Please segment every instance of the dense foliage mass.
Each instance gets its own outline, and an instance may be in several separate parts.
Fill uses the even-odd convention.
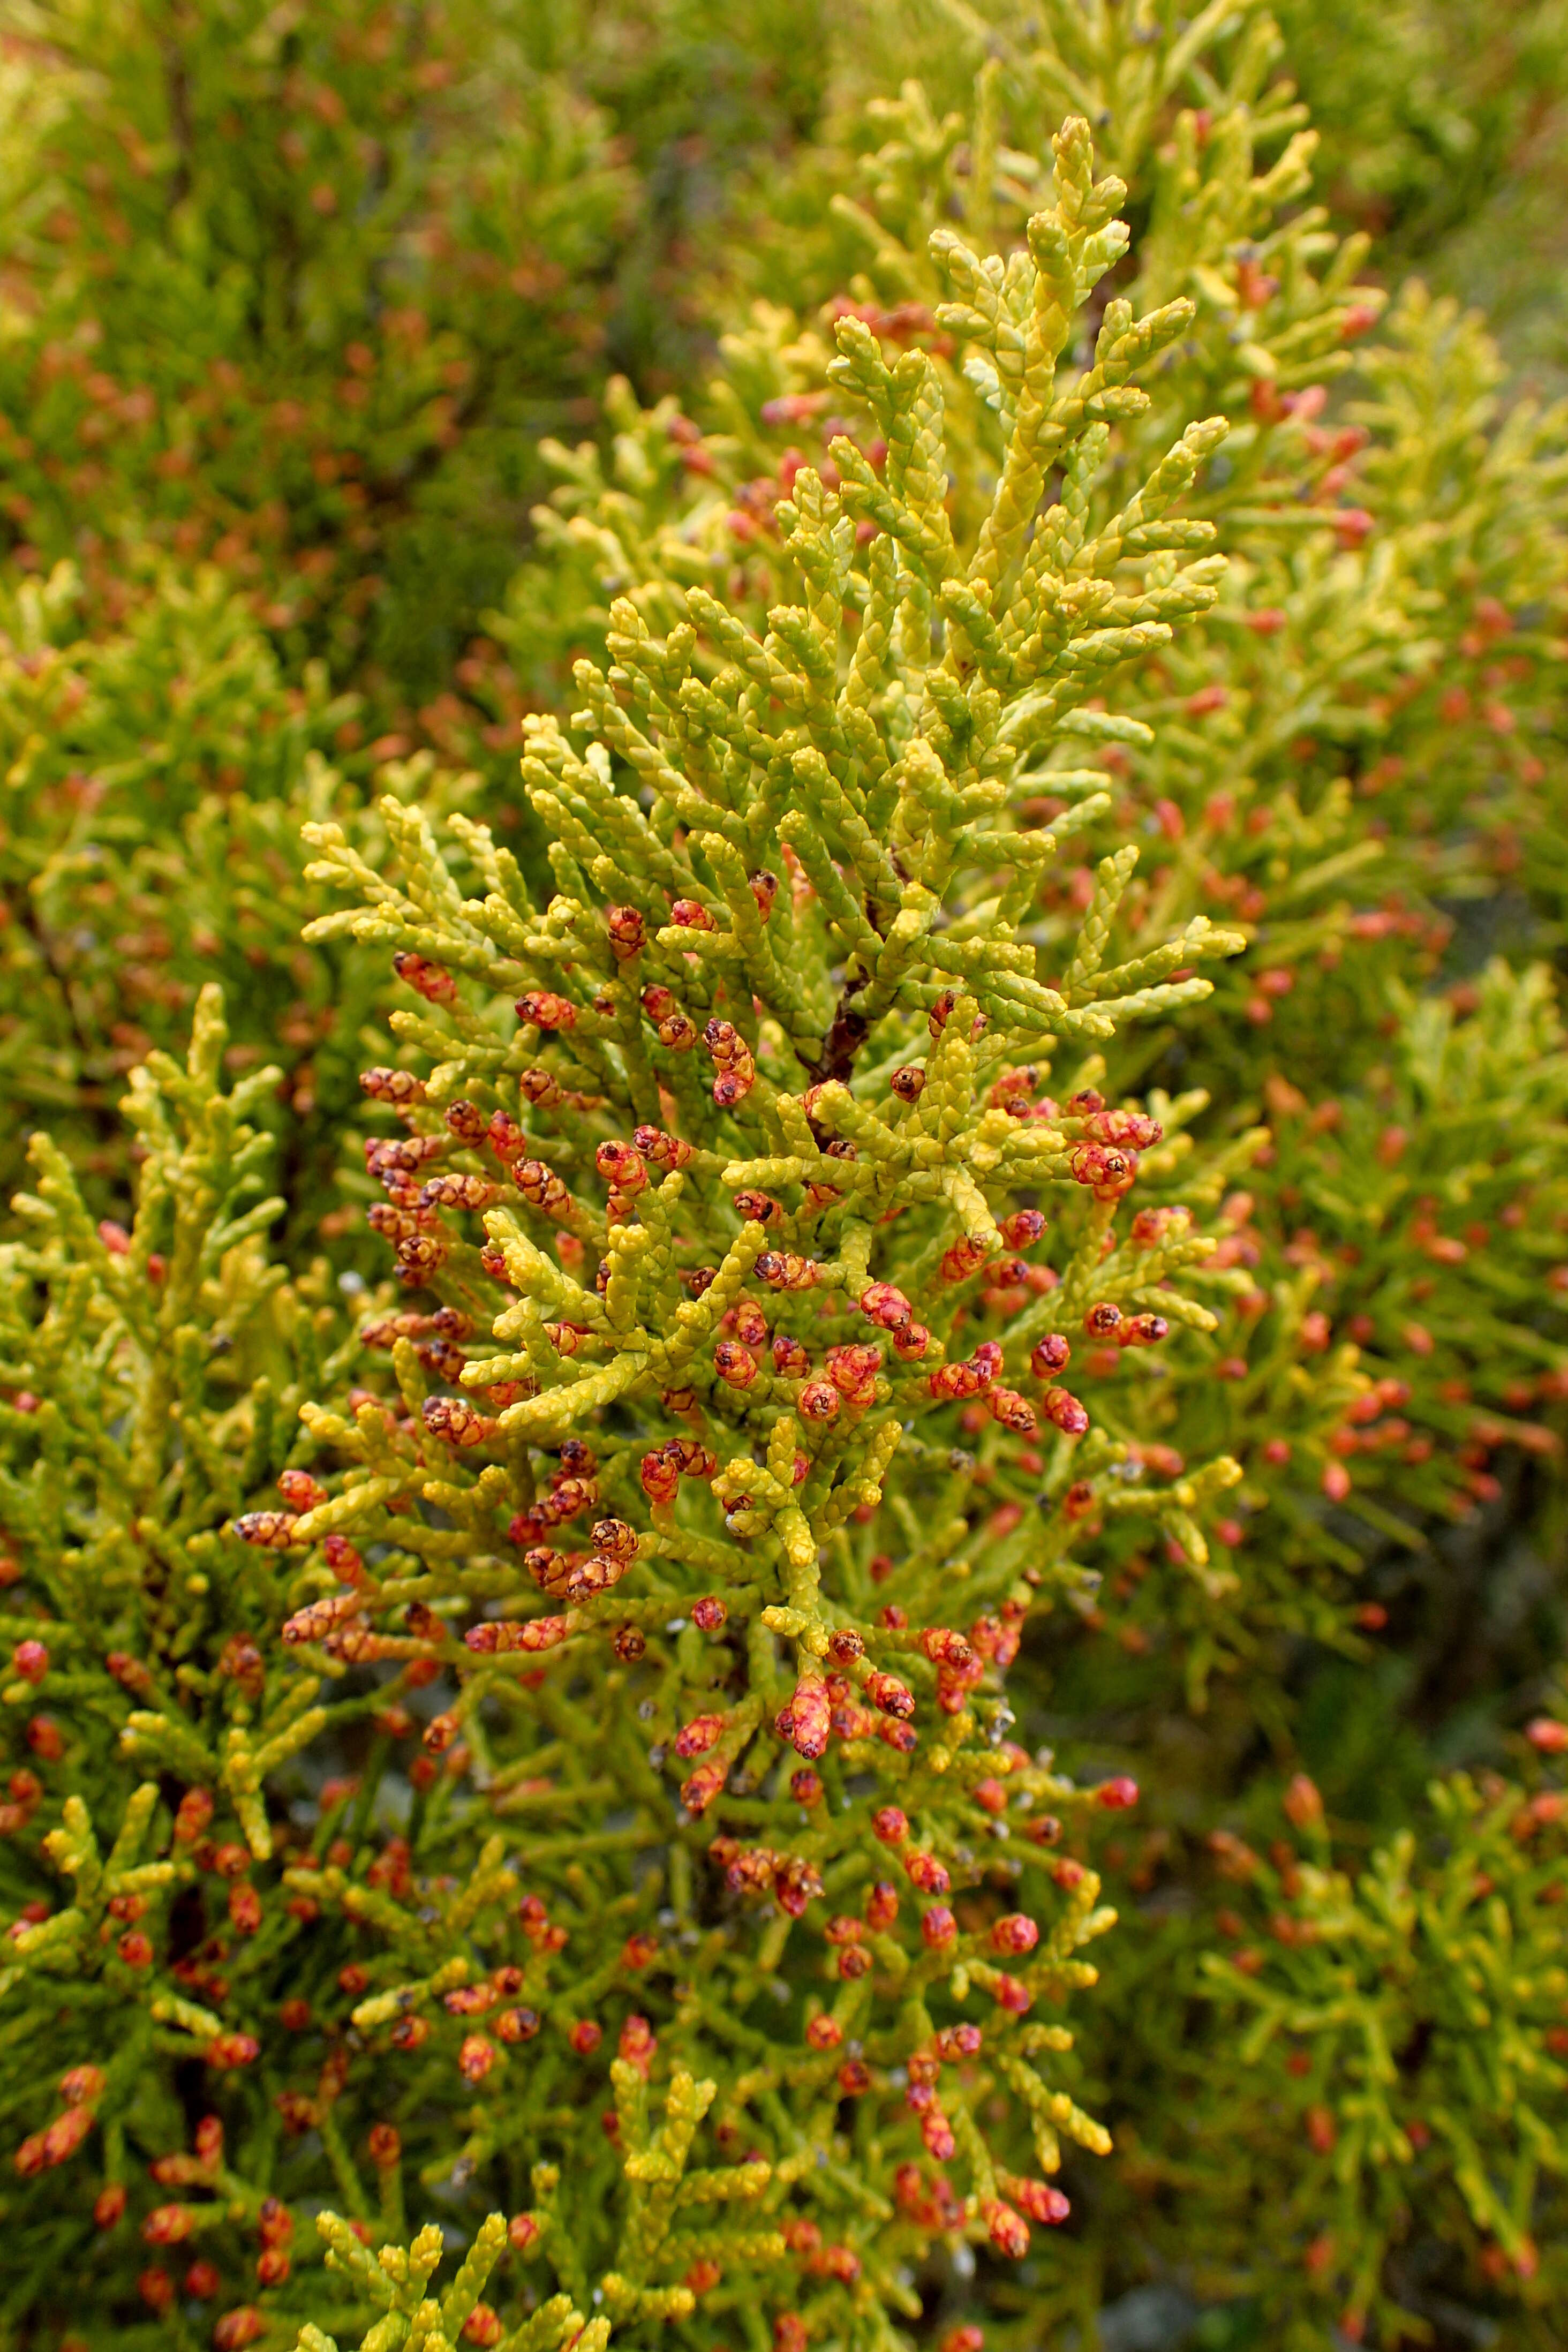
[[[0,1076],[12,1200],[0,1244],[0,1868],[5,2347],[729,2352],[1560,2344],[1568,2316],[1568,1684],[1560,1558],[1568,1350],[1568,1044],[1562,1021],[1568,416],[1510,382],[1482,321],[1400,270],[1496,191],[1561,100],[1549,8],[1520,14],[1500,91],[1467,18],[1163,5],[844,12],[837,62],[812,10],[430,8],[17,9],[2,67]]]

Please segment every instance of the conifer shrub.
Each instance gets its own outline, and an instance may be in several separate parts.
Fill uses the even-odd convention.
[[[564,2338],[592,2294],[632,2327],[713,2309],[788,2334],[915,2308],[900,2260],[952,2228],[1010,2261],[1062,2216],[1060,2137],[1104,2147],[1060,2063],[1071,2033],[1029,2012],[1094,1973],[1076,1954],[1110,1924],[1059,1825],[1137,1799],[1124,1777],[1083,1789],[1010,1742],[1002,1675],[1035,1594],[1078,1588],[1079,1531],[1106,1510],[1168,1527],[1202,1562],[1201,1516],[1235,1465],[1154,1477],[1089,1419],[1057,1374],[1083,1327],[1152,1350],[1215,1318],[1177,1283],[1212,1247],[1157,1199],[1161,1123],[1083,1085],[1055,1100],[1042,1066],[1207,987],[1171,974],[1238,944],[1201,919],[1117,969],[1106,966],[1116,875],[1056,988],[1011,935],[1054,845],[1010,814],[1030,759],[1080,763],[1120,723],[1083,706],[1115,660],[1214,596],[1208,529],[1171,514],[1222,427],[1194,424],[1092,534],[1086,495],[1113,421],[1188,312],[1108,307],[1090,369],[1055,377],[1078,308],[1126,241],[1080,123],[1058,140],[1058,195],[1012,275],[1024,336],[996,492],[968,548],[947,520],[940,386],[919,352],[889,368],[863,321],[842,327],[839,377],[881,422],[891,455],[840,494],[803,470],[785,520],[803,596],[761,641],[710,598],[670,644],[621,610],[615,673],[581,669],[588,755],[549,719],[531,727],[527,777],[559,885],[542,908],[483,826],[449,819],[456,873],[422,814],[385,803],[403,872],[394,885],[331,824],[310,828],[326,865],[372,903],[314,927],[386,943],[427,1008],[393,1024],[436,1068],[372,1070],[364,1086],[400,1122],[366,1154],[389,1199],[373,1215],[419,1306],[374,1316],[360,1341],[390,1348],[393,1381],[345,1398],[325,1364],[272,1504],[244,1509],[282,1423],[253,1381],[207,1434],[202,1278],[271,1218],[241,1117],[271,1072],[214,1097],[220,1038],[208,1008],[187,1075],[155,1060],[141,1084],[200,1129],[184,1155],[149,1155],[135,1228],[93,1239],[56,1154],[41,1144],[60,1281],[84,1246],[107,1288],[91,1361],[142,1387],[131,1507],[177,1424],[179,1502],[119,1528],[47,1456],[79,1372],[54,1310],[17,1339],[58,1396],[24,1392],[13,1493],[75,1510],[82,1540],[61,1551],[47,1519],[23,1572],[43,1586],[15,1653],[16,1699],[47,1701],[56,1622],[95,1650],[111,1785],[75,1769],[41,1855],[79,1894],[12,1937],[22,1982],[87,1974],[94,2013],[161,2030],[23,2162],[42,2181],[100,2130],[106,2192],[153,2072],[172,2128],[183,2065],[238,2078],[189,2150],[159,2151],[160,2186],[211,2187],[264,2167],[254,2194],[101,2208],[111,2263],[242,2218],[262,2231],[261,2285],[289,2287],[294,2197],[317,2176],[368,2223],[360,2168],[379,2165],[395,2223],[403,2148],[466,2207],[534,2184],[510,2235],[555,2265],[563,2297],[535,2326]],[[332,1789],[309,1854],[280,1853],[264,1790],[310,1743],[342,1736],[322,1685],[379,1724],[378,1765],[416,1726],[403,1692],[441,1690],[411,1775],[420,1815],[377,1853],[376,1780]],[[972,1398],[1008,1445],[1049,1442],[1040,1503],[1005,1543],[984,1545],[964,1508],[980,1466],[954,1426]],[[510,2086],[594,2058],[610,2033],[613,2128],[575,2099],[535,2141]],[[69,1596],[97,1545],[116,1552],[123,1607],[88,1624]],[[462,2144],[422,2145],[437,2081],[469,2110]],[[167,1605],[170,1576],[213,1607],[223,1646]],[[1069,490],[1031,552],[1026,530],[1054,460]],[[233,1602],[260,1587],[277,1622],[234,1630]],[[326,2073],[297,2092],[279,2022]],[[976,1295],[1000,1253],[1025,1304]],[[123,2291],[172,2301],[174,2275],[155,2263]],[[1156,1197],[1119,1218],[1143,1152]],[[571,1822],[552,1843],[526,1830],[541,1801]],[[877,1510],[900,1455],[904,1472],[879,1551]],[[1012,870],[1001,900],[971,878],[1002,856]],[[429,1905],[443,1857],[468,1891]],[[958,284],[991,283],[954,237]],[[616,790],[612,751],[645,789]]]
[[[1401,914],[1417,948],[1442,947],[1447,931],[1416,924],[1422,897],[1452,903],[1521,878],[1551,938],[1561,925],[1554,824],[1564,614],[1565,412],[1521,398],[1500,411],[1500,363],[1479,320],[1409,285],[1386,314],[1382,287],[1361,279],[1368,240],[1337,236],[1309,195],[1316,139],[1288,80],[1271,79],[1279,36],[1256,16],[1244,40],[1208,53],[1157,27],[1130,53],[1108,18],[1089,90],[1148,219],[1133,259],[1142,300],[1191,299],[1194,327],[1164,369],[1155,400],[1226,412],[1233,428],[1201,497],[1231,562],[1228,589],[1204,626],[1148,664],[1133,690],[1159,727],[1153,746],[1126,746],[1129,779],[1156,832],[1145,866],[1195,831],[1220,847],[1185,883],[1235,892],[1237,918],[1257,926],[1274,895],[1290,908],[1273,966],[1322,946],[1323,890],[1355,886],[1349,912]],[[988,170],[987,215],[1016,236],[1040,163],[1001,141],[1003,72],[990,67],[973,108],[939,117],[920,88],[866,110],[883,141],[868,154],[826,146],[814,156],[815,238],[795,225],[758,237],[769,300],[734,317],[719,372],[689,419],[669,402],[641,415],[624,390],[611,403],[609,449],[544,447],[563,479],[538,522],[546,560],[515,581],[496,634],[532,663],[528,685],[548,693],[568,652],[602,638],[608,593],[666,595],[663,581],[741,584],[764,611],[775,544],[767,518],[797,464],[825,448],[842,423],[826,373],[835,314],[857,306],[888,335],[931,349],[954,417],[972,431],[986,395],[950,365],[928,233]],[[1178,110],[1184,56],[1208,103]],[[1322,1029],[1310,1014],[1289,1039],[1293,1056]],[[1275,1001],[1276,1035],[1294,1008]]]
[[[1035,155],[1041,95],[1004,42],[959,114],[911,87],[770,184],[782,222],[705,383],[608,390],[600,442],[554,446],[537,552],[417,729],[450,758],[411,757],[342,583],[383,552],[353,534],[313,615],[268,619],[247,542],[198,579],[95,545],[6,593],[5,1061],[30,1161],[0,1256],[2,2103],[12,2126],[3,2325],[27,2346],[563,2348],[1022,2347],[1158,2326],[1171,2346],[1561,2340],[1567,2032],[1562,1604],[1552,1570],[1568,1360],[1563,1042],[1557,1003],[1563,420],[1513,404],[1480,326],[1410,289],[1385,309],[1365,248],[1309,204],[1311,142],[1260,11],[1241,20],[1086,17],[1072,68],[1124,185],[1077,114]],[[199,18],[215,173],[262,187],[272,103],[318,118],[345,173],[366,166],[344,125],[395,118],[416,221],[430,152],[361,18],[258,22],[235,75],[265,106],[228,159],[218,18]],[[258,488],[220,425],[185,478],[196,505]],[[362,297],[373,271],[345,222],[300,281]],[[465,512],[492,495],[484,436],[439,491]],[[43,467],[58,553],[89,488]],[[655,42],[620,87],[682,90]],[[564,189],[563,253],[608,184]],[[141,55],[50,100],[100,105]],[[420,20],[481,62],[485,25]],[[169,520],[132,461],[123,512]]]
[[[1562,753],[1552,714],[1563,650],[1562,417],[1519,407],[1486,434],[1498,365],[1476,323],[1407,290],[1349,378],[1351,425],[1316,423],[1382,299],[1353,278],[1365,246],[1327,239],[1319,215],[1288,209],[1303,193],[1312,142],[1284,88],[1257,94],[1274,53],[1267,23],[1255,23],[1200,142],[1190,112],[1155,159],[1147,130],[1130,152],[1153,173],[1147,261],[1134,282],[1194,302],[1194,322],[1165,366],[1156,397],[1243,412],[1195,495],[1233,558],[1217,603],[1173,644],[1121,670],[1118,707],[1137,723],[1104,754],[1115,798],[1037,896],[1033,936],[1066,958],[1101,858],[1131,834],[1142,854],[1121,905],[1130,928],[1220,907],[1251,945],[1218,980],[1221,1016],[1166,1031],[1158,1075],[1207,1098],[1205,1126],[1238,1190],[1224,1251],[1246,1305],[1240,1345],[1223,1357],[1235,1406],[1216,1403],[1205,1372],[1182,1404],[1210,1428],[1248,1400],[1258,1414],[1251,1447],[1233,1426],[1228,1444],[1322,1555],[1354,1556],[1322,1523],[1321,1492],[1387,1534],[1386,1500],[1490,1492],[1486,1422],[1470,1430],[1466,1364],[1443,1362],[1419,1310],[1445,1264],[1465,1267],[1449,1329],[1479,1335],[1472,1252],[1492,1250],[1517,1311],[1487,1333],[1490,1401],[1552,1404],[1563,1358],[1553,1310],[1552,1213],[1459,1160],[1458,1130],[1426,1120],[1417,1148],[1440,1153],[1435,1198],[1413,1189],[1414,1255],[1380,1207],[1336,1195],[1327,1234],[1301,1207],[1294,1170],[1254,1186],[1247,1164],[1315,1097],[1302,1140],[1317,1164],[1335,1161],[1336,1088],[1364,1078],[1367,1151],[1417,1130],[1408,1090],[1417,990],[1431,982],[1460,917],[1485,939],[1493,900],[1529,873],[1542,944],[1555,935],[1556,796]],[[852,303],[885,334],[925,345],[968,429],[987,414],[935,310],[942,290],[922,241],[948,207],[973,194],[970,159],[997,147],[997,75],[986,72],[970,139],[913,91],[880,112],[890,137],[861,168],[862,197],[835,202],[870,266],[812,325],[764,306],[726,340],[703,433],[668,400],[647,412],[617,389],[609,467],[591,446],[548,450],[563,480],[539,522],[544,557],[521,575],[496,631],[509,646],[565,653],[604,634],[606,594],[627,590],[653,626],[668,625],[689,582],[747,594],[757,628],[776,589],[773,509],[808,450],[842,426],[826,357],[833,314]],[[1463,1054],[1511,1035],[1551,1087],[1552,1015],[1539,979],[1518,989],[1500,966]],[[1324,1284],[1345,1281],[1352,1349],[1375,1337],[1359,1295],[1382,1302],[1374,1363],[1329,1382]],[[1039,165],[1006,148],[993,200],[1016,207]],[[1478,1181],[1509,1216],[1479,1243],[1479,1216],[1457,1214]],[[1542,1101],[1529,1126],[1549,1169],[1561,1167],[1556,1112]],[[1071,802],[1042,786],[1031,815],[1060,829]],[[1107,31],[1106,110],[1131,66]],[[1175,1399],[1159,1385],[1156,1424],[1142,1434],[1168,1438]],[[1259,173],[1254,142],[1285,139],[1287,156]],[[1495,1108],[1479,1115],[1472,1149],[1488,1158]],[[1468,979],[1455,1001],[1464,1020],[1480,1000]],[[1556,1446],[1556,1433],[1530,1423],[1526,1445]]]
[[[584,415],[614,341],[624,362],[648,358],[650,299],[681,233],[667,197],[684,150],[775,140],[815,109],[809,49],[759,9],[737,47],[710,6],[564,13],[525,0],[400,10],[328,0],[306,11],[198,0],[172,23],[163,8],[41,0],[14,13],[6,152],[15,194],[0,249],[9,328],[0,346],[0,476],[14,560],[45,568],[67,554],[111,609],[127,557],[152,544],[227,568],[289,652],[382,671],[384,719],[447,691],[476,613],[504,583],[537,478],[532,452],[540,433]],[[696,322],[666,318],[658,342],[667,366]]]
[[[1105,100],[1116,120],[1102,125],[1109,157],[1138,194],[1139,149],[1164,135],[1173,102],[1208,107],[1215,94],[1214,58],[1230,47],[1280,43],[1289,76],[1321,137],[1319,182],[1339,217],[1374,234],[1389,274],[1431,269],[1447,289],[1481,297],[1506,330],[1517,357],[1560,364],[1561,333],[1550,291],[1551,226],[1561,191],[1556,167],[1567,93],[1560,0],[1530,0],[1498,16],[1450,0],[1373,7],[1355,0],[1329,13],[1310,0],[1184,11],[1171,0],[1142,0],[1135,8],[1080,9],[1055,0],[1024,10],[1005,0],[957,9],[935,0],[906,0],[906,5],[858,11],[835,87],[837,128],[863,142],[854,117],[866,98],[881,98],[910,74],[923,82],[939,111],[966,103],[968,80],[988,55],[1003,63],[1017,121],[1052,117],[1092,94]]]
[[[684,143],[725,148],[811,112],[811,68],[759,18],[747,48],[726,50],[702,6],[643,22],[565,26],[531,6],[418,12],[202,6],[183,10],[30,7],[10,24],[0,80],[0,530],[8,555],[0,646],[7,791],[0,1011],[9,1097],[4,1181],[16,1181],[26,1130],[45,1108],[101,1208],[127,1201],[115,1091],[148,1046],[180,1045],[205,981],[225,981],[235,1055],[281,1061],[290,1218],[302,1233],[344,1212],[332,1171],[377,995],[366,965],[303,950],[299,935],[318,906],[301,878],[300,824],[332,813],[375,845],[362,788],[439,767],[445,797],[510,765],[522,704],[486,645],[468,645],[477,610],[504,585],[539,478],[540,432],[590,420],[612,340],[623,359],[648,357],[648,297],[679,224],[639,197]],[[666,318],[666,365],[692,324]]]
[[[48,196],[13,227],[7,257],[15,321],[0,369],[8,519],[26,562],[86,555],[89,583],[110,597],[126,551],[150,539],[185,558],[213,554],[247,584],[268,627],[340,661],[366,642],[389,571],[416,567],[425,578],[425,629],[498,540],[456,546],[441,518],[478,508],[498,522],[519,490],[531,430],[593,381],[609,298],[610,243],[632,197],[632,175],[609,152],[607,125],[540,55],[526,9],[501,30],[489,12],[461,6],[414,16],[330,5],[300,15],[251,5],[189,9],[174,30],[159,10],[73,6],[34,10],[22,47],[45,111],[31,163]],[[429,645],[395,621],[398,655],[430,670]]]
[[[10,1123],[3,1149],[7,1181],[18,1181],[29,1127],[43,1118],[100,1211],[125,1207],[129,1133],[116,1108],[127,1072],[157,1045],[183,1051],[201,985],[218,979],[233,1009],[227,1059],[235,1070],[278,1059],[277,1093],[259,1114],[279,1139],[288,1171],[287,1217],[296,1236],[341,1235],[349,1207],[336,1181],[365,1040],[383,1013],[388,976],[380,958],[306,948],[299,934],[320,902],[304,878],[303,824],[333,814],[372,857],[384,836],[366,784],[458,805],[479,785],[474,772],[437,768],[429,751],[401,761],[344,755],[339,743],[362,698],[333,692],[321,663],[293,680],[229,580],[211,566],[188,578],[162,564],[136,586],[116,627],[94,626],[80,573],[63,562],[46,578],[17,578],[0,614],[0,743],[14,815],[0,849],[0,1037]]]

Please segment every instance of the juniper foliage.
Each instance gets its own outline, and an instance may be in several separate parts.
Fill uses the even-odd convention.
[[[59,186],[13,168],[13,285],[34,308],[0,364],[24,581],[8,593],[0,716],[18,813],[3,846],[10,1098],[48,1118],[1,1263],[0,1512],[8,1612],[0,2098],[16,2126],[2,2323],[20,2345],[574,2346],[667,2339],[700,2352],[1086,2340],[1131,2285],[1214,2344],[1395,2342],[1462,2325],[1542,2352],[1561,2336],[1564,2066],[1559,1593],[1564,1061],[1556,997],[1563,419],[1511,399],[1480,324],[1410,287],[1385,310],[1364,241],[1310,202],[1314,142],[1268,16],[1257,9],[1001,20],[975,89],[947,112],[954,14],[915,84],[752,177],[750,261],[701,289],[724,331],[710,382],[608,391],[600,440],[544,452],[562,482],[504,607],[417,714],[364,655],[406,646],[407,576],[470,513],[489,578],[540,401],[593,380],[604,245],[626,169],[541,25],[422,18],[420,106],[361,22],[200,19],[187,92],[76,14],[5,155],[47,142]],[[652,142],[689,101],[704,13],[669,10],[587,79]],[[181,168],[178,256],[117,232]],[[202,287],[208,384],[154,328]],[[545,325],[521,358],[490,299],[500,266]],[[624,331],[661,268],[658,216],[618,279]],[[814,102],[803,62],[734,111]],[[506,135],[458,190],[489,97]],[[736,52],[711,48],[714,120]]]

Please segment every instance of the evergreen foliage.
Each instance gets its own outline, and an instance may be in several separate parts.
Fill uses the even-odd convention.
[[[99,7],[19,13],[6,55],[0,497],[15,539],[0,586],[0,1068],[16,1191],[0,1252],[0,1905],[5,2347],[748,2352],[1070,2344],[1556,2346],[1568,2308],[1561,1462],[1568,1388],[1568,1063],[1560,1007],[1568,416],[1512,387],[1483,323],[1394,269],[1495,184],[1527,84],[1556,104],[1549,8],[1510,27],[1520,88],[1487,86],[1466,21],[1238,8],[847,11],[835,68],[812,9],[425,10]]]

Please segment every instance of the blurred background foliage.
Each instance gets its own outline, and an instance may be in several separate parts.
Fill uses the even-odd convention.
[[[1279,1886],[1215,1887],[1215,1833],[1278,1844],[1292,1774],[1310,1772],[1330,1817],[1369,1920],[1391,1871],[1436,1886],[1458,1832],[1424,1795],[1434,1772],[1478,1774],[1474,1835],[1517,1853],[1487,1775],[1527,1769],[1517,1727],[1552,1698],[1565,1641],[1561,1478],[1568,1080],[1558,1008],[1568,893],[1563,843],[1565,436],[1549,404],[1568,381],[1568,8],[1563,0],[1220,0],[1184,21],[1168,0],[0,0],[0,1179],[17,1181],[27,1130],[44,1125],[70,1156],[94,1214],[125,1215],[132,1170],[118,1105],[130,1067],[184,1038],[201,982],[225,982],[233,1072],[276,1061],[280,1253],[292,1265],[384,1270],[359,1217],[358,1069],[395,1055],[392,976],[366,950],[300,943],[322,899],[305,877],[300,824],[333,817],[373,860],[384,854],[377,793],[483,813],[550,887],[515,782],[521,716],[569,695],[569,657],[598,639],[609,597],[667,572],[767,597],[766,534],[746,533],[819,427],[820,306],[878,304],[887,332],[923,335],[920,205],[966,171],[974,76],[990,57],[1005,137],[1035,154],[1069,108],[1089,112],[1152,269],[1186,268],[1170,209],[1220,141],[1249,193],[1310,119],[1317,152],[1223,229],[1196,367],[1232,407],[1238,318],[1268,358],[1268,239],[1352,236],[1355,284],[1395,298],[1352,375],[1244,372],[1236,460],[1337,530],[1292,552],[1215,469],[1205,490],[1238,583],[1233,610],[1126,686],[1161,735],[1041,921],[1076,924],[1093,857],[1132,831],[1146,851],[1135,903],[1163,922],[1223,910],[1255,940],[1207,1024],[1162,1033],[1123,1083],[1205,1087],[1215,1166],[1261,1120],[1269,1135],[1232,1213],[1233,1265],[1260,1303],[1224,1385],[1199,1375],[1185,1407],[1245,1461],[1250,1501],[1216,1555],[1246,1569],[1246,1600],[1215,1613],[1172,1564],[1122,1558],[1100,1609],[1034,1642],[1026,1736],[1143,1767],[1152,1822],[1105,1856],[1127,1916],[1084,2066],[1128,2153],[1084,2198],[1086,2247],[1056,2316],[1110,2352],[1337,2340],[1273,2332],[1280,2305],[1253,2239],[1300,2189],[1295,2074],[1214,2084],[1258,1970],[1234,1969]],[[1552,2342],[1567,2252],[1495,2307],[1497,2243],[1449,2260],[1437,2191],[1400,2292],[1443,2344]],[[1326,1402],[1331,1324],[1382,1391],[1372,1418]],[[1183,2137],[1198,2111],[1226,2156],[1214,2179]],[[1418,2019],[1409,2074],[1447,2045]]]

